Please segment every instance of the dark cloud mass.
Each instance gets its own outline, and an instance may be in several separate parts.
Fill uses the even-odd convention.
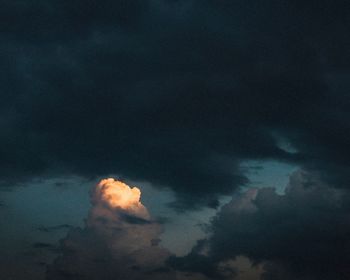
[[[264,271],[261,278],[265,280],[280,279],[296,280],[331,279],[348,279],[349,274],[350,224],[348,219],[350,212],[349,202],[350,194],[348,190],[335,189],[326,184],[322,183],[317,175],[298,171],[292,175],[285,195],[278,195],[272,188],[253,189],[234,197],[231,202],[224,206],[213,220],[210,226],[211,236],[206,240],[201,240],[188,256],[183,258],[173,258],[170,262],[173,266],[190,271],[202,271],[209,275],[220,275],[219,265],[224,262],[240,256],[248,257],[254,265],[263,265]]]
[[[156,185],[170,187],[178,194],[178,207],[217,206],[217,196],[228,193],[247,182],[244,172],[239,168],[240,162],[247,159],[273,159],[300,164],[308,168],[325,170],[325,177],[342,185],[348,180],[349,104],[347,76],[349,52],[346,30],[350,27],[346,11],[347,1],[275,1],[246,3],[242,1],[48,1],[3,1],[1,3],[1,97],[1,180],[8,182],[49,174],[78,174],[91,177],[112,173],[117,173],[132,179],[148,180]],[[299,153],[294,154],[284,150],[278,145],[275,134],[292,144]],[[194,194],[198,198],[196,206],[191,199]]]
[[[35,239],[28,250],[37,256],[43,252],[60,255],[51,265],[46,257],[33,267],[31,256],[8,260],[6,256],[0,256],[0,279],[19,278],[36,279],[47,263],[47,280],[76,279],[162,279],[195,280],[222,279],[347,280],[350,274],[350,195],[349,191],[350,169],[350,37],[350,2],[343,0],[272,0],[268,1],[182,0],[35,0],[0,0],[0,185],[10,189],[15,185],[35,179],[72,177],[94,179],[113,174],[131,181],[146,182],[158,188],[169,188],[175,196],[172,206],[183,211],[219,206],[219,199],[224,195],[234,195],[233,200],[221,208],[207,227],[207,238],[201,239],[187,256],[175,256],[161,244],[162,225],[151,217],[139,200],[140,192],[126,188],[126,202],[115,197],[110,201],[109,190],[98,184],[92,193],[92,207],[84,227],[79,229],[68,221],[35,224],[36,234],[70,231],[58,247],[54,240]],[[268,162],[289,164],[299,170],[290,177],[290,182],[284,194],[277,194],[273,188],[250,189],[243,193],[241,187],[251,187],[247,162],[262,165]],[[17,234],[24,229],[8,224],[15,212],[11,208],[24,202],[33,205],[48,194],[44,193],[37,198],[12,202],[2,198],[0,203],[9,232]],[[242,268],[249,261],[251,276],[242,276]],[[31,215],[24,210],[19,212],[25,219]],[[49,217],[56,210],[47,205]],[[82,207],[76,199],[74,209]],[[22,238],[15,247],[21,247]]]

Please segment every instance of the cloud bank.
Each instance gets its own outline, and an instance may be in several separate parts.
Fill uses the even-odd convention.
[[[171,258],[171,263],[178,268],[190,271],[201,271],[209,275],[219,275],[213,278],[222,277],[226,279],[220,270],[221,264],[242,256],[249,258],[253,265],[263,267],[261,278],[265,280],[282,279],[294,280],[333,279],[347,279],[350,272],[348,264],[350,245],[349,239],[350,227],[349,217],[350,213],[350,194],[348,190],[335,189],[320,180],[319,175],[298,171],[292,175],[285,195],[279,195],[272,188],[253,189],[234,197],[231,202],[224,206],[213,220],[210,226],[211,235],[205,240],[200,241],[188,256],[181,258]]]
[[[90,178],[110,174],[119,174],[130,179],[149,182],[160,187],[166,186],[174,190],[177,197],[176,206],[182,209],[218,205],[218,196],[228,194],[249,181],[239,165],[246,160],[275,160],[294,163],[309,169],[320,170],[326,179],[338,187],[347,187],[349,168],[348,140],[349,136],[348,59],[349,55],[347,31],[350,27],[348,16],[344,13],[347,1],[310,1],[254,1],[248,4],[244,1],[158,1],[154,0],[134,1],[72,1],[65,3],[57,0],[43,1],[27,4],[22,1],[3,0],[1,12],[3,40],[0,44],[0,69],[1,115],[0,128],[3,133],[0,143],[0,180],[7,185],[39,176],[73,174]],[[276,135],[294,147],[296,154],[282,148],[276,139]]]

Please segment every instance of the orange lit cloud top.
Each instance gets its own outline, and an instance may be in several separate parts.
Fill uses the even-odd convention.
[[[108,178],[100,181],[96,186],[93,198],[96,204],[102,202],[110,208],[115,209],[121,209],[131,214],[145,218],[149,218],[149,214],[147,210],[141,202],[140,203],[141,191],[136,187],[131,187],[124,183],[118,180],[112,178]]]

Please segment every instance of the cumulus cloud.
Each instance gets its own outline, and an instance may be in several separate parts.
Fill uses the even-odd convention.
[[[126,184],[120,181],[116,180],[112,178],[108,178],[100,181],[96,187],[92,192],[92,202],[94,206],[92,212],[96,211],[96,209],[101,208],[100,206],[105,209],[115,209],[120,211],[124,211],[128,215],[138,217],[146,220],[150,219],[148,211],[140,201],[141,195],[141,191],[136,187],[131,188]],[[91,213],[95,215],[100,215],[98,214]]]
[[[81,279],[164,279],[164,274],[171,280],[174,276],[165,266],[164,261],[169,257],[170,253],[159,245],[162,226],[152,219],[144,205],[140,201],[141,192],[137,187],[132,188],[120,181],[110,178],[103,180],[92,189],[91,196],[92,206],[84,229],[74,228],[62,242],[61,247],[63,253],[48,270],[47,279]]]
[[[208,271],[206,273],[215,273],[225,278],[220,272],[220,264],[243,256],[249,258],[253,266],[259,265],[264,268],[260,278],[265,280],[280,279],[291,279],[296,280],[305,279],[338,279],[347,279],[350,272],[348,264],[350,260],[348,253],[350,249],[350,224],[349,220],[350,212],[350,191],[335,189],[320,180],[320,175],[299,171],[292,175],[285,194],[279,195],[271,188],[254,189],[234,197],[231,202],[224,206],[210,224],[211,236],[207,239],[200,242],[201,246],[193,249],[192,253],[183,259],[179,258],[172,259],[173,265],[186,270]],[[209,263],[211,267],[209,271],[205,263]],[[205,260],[198,263],[201,259]]]
[[[100,181],[91,191],[91,199],[92,205],[84,228],[72,228],[68,233],[67,237],[62,240],[60,246],[61,255],[47,269],[47,280],[75,279],[102,280],[123,279],[128,280],[151,279],[206,280],[207,278],[200,272],[189,273],[180,271],[176,271],[167,264],[167,260],[172,254],[160,245],[160,235],[162,231],[162,226],[152,218],[147,209],[140,201],[142,191],[135,187],[130,187],[124,183],[109,177]]]

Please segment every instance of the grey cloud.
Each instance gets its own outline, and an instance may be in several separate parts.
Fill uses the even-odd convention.
[[[82,1],[73,1],[64,4],[59,1],[38,1],[30,4],[3,0],[1,13],[4,23],[1,27],[4,39],[1,45],[1,116],[0,127],[4,133],[0,143],[1,165],[1,181],[8,184],[38,176],[58,174],[73,174],[93,178],[107,174],[118,174],[134,180],[146,180],[158,186],[167,186],[174,190],[178,199],[173,205],[181,209],[205,206],[216,207],[220,195],[227,194],[248,182],[245,172],[240,169],[241,162],[248,159],[270,159],[292,162],[310,169],[321,170],[327,180],[340,187],[346,187],[348,164],[347,144],[349,127],[348,100],[343,88],[349,88],[339,76],[339,71],[347,72],[348,65],[339,58],[348,56],[348,50],[339,46],[347,42],[341,30],[350,25],[344,16],[342,1],[330,5],[327,1],[318,1],[315,9],[300,1],[273,1],[263,4],[256,0],[250,5],[229,1],[163,1],[93,1],[88,4]],[[274,136],[276,133],[289,141],[299,153],[291,153],[280,148]],[[328,77],[331,73],[335,77],[330,84]],[[338,43],[331,45],[329,38]]]
[[[176,258],[172,260],[172,265],[186,270],[205,271],[209,273],[221,273],[218,269],[220,263],[242,256],[248,257],[254,265],[263,265],[264,271],[261,278],[267,280],[282,279],[347,279],[349,272],[348,262],[350,225],[347,218],[350,212],[349,202],[350,194],[348,190],[336,190],[320,180],[318,175],[298,171],[292,175],[285,195],[277,195],[273,189],[267,188],[251,190],[241,195],[237,195],[231,202],[224,206],[213,220],[211,226],[211,236],[199,243],[200,247],[195,247],[190,255],[182,259]],[[196,260],[200,261],[196,266]],[[210,266],[204,265],[209,262]]]

